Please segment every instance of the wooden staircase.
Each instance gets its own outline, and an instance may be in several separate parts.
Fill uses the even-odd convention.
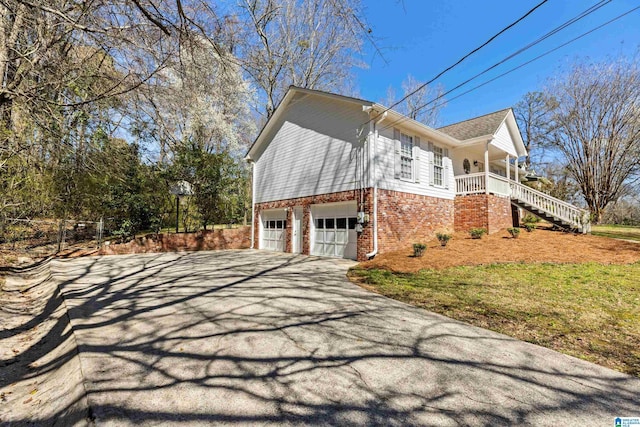
[[[591,229],[588,211],[579,208],[571,204],[516,182],[510,181],[510,195],[512,204],[529,212],[553,224],[563,228],[583,233],[589,233]]]

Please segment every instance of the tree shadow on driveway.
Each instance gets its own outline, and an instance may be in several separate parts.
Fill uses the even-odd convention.
[[[89,405],[96,423],[110,425],[156,424],[399,425],[547,425],[578,421],[591,425],[610,424],[616,416],[636,415],[640,404],[640,380],[548,350],[399,303],[361,289],[345,280],[346,264],[340,261],[257,251],[225,251],[85,258],[55,263],[54,274],[60,285],[78,347]],[[44,339],[54,342],[64,337],[62,324]],[[63,355],[48,367],[55,370],[69,355]],[[53,423],[54,419],[42,419],[42,424]]]

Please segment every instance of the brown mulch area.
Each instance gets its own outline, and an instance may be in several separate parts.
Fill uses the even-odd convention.
[[[463,265],[483,265],[497,263],[576,263],[595,262],[605,264],[630,264],[640,261],[640,244],[636,243],[589,235],[567,233],[543,228],[528,233],[523,229],[517,239],[512,238],[505,229],[493,234],[484,236],[480,239],[471,239],[468,233],[454,233],[447,246],[443,248],[437,240],[430,241],[423,257],[414,258],[412,248],[378,255],[373,260],[361,263],[360,267],[369,269],[378,268],[399,272],[412,273],[424,269],[440,269]]]

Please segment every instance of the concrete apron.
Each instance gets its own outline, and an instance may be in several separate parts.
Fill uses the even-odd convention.
[[[344,275],[351,262],[296,255],[247,250],[237,251],[153,254],[79,259],[55,263],[54,273],[61,285],[78,345],[89,405],[97,425],[177,424],[306,425],[560,425],[569,422],[587,425],[612,425],[615,416],[640,416],[640,379],[378,296],[349,283]]]

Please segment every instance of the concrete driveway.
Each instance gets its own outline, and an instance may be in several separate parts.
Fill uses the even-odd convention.
[[[55,263],[54,274],[61,284],[75,333],[90,406],[98,425],[170,424],[309,425],[594,425],[612,426],[615,416],[640,416],[640,380],[492,332],[467,325],[369,293],[346,281],[345,274],[350,262],[247,250],[180,254],[153,254],[79,259]]]

